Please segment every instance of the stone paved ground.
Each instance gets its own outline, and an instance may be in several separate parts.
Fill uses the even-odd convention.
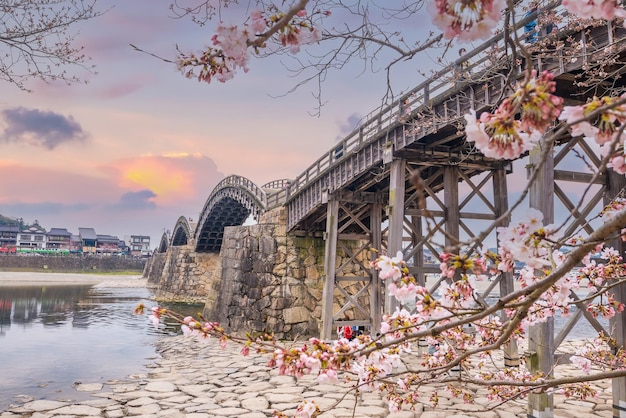
[[[11,406],[6,412],[0,412],[0,418],[19,417],[46,418],[95,417],[119,418],[124,416],[143,417],[176,417],[199,418],[217,417],[258,418],[271,417],[274,410],[281,410],[291,416],[299,402],[305,399],[314,400],[325,411],[319,418],[353,417],[358,418],[463,418],[467,417],[496,418],[526,417],[525,401],[512,402],[487,412],[483,409],[486,399],[483,392],[477,391],[478,404],[468,404],[440,393],[440,406],[435,410],[427,406],[419,406],[415,411],[389,412],[377,393],[364,393],[357,399],[349,393],[346,385],[321,385],[309,376],[296,380],[291,377],[279,375],[266,367],[267,358],[257,355],[241,356],[236,346],[232,345],[223,350],[215,343],[199,344],[181,337],[163,339],[159,348],[163,357],[155,362],[147,375],[133,375],[121,380],[110,381],[105,384],[80,384],[76,390],[91,392],[93,399],[79,402],[23,399],[23,403]],[[555,416],[571,418],[612,417],[610,381],[597,384],[602,396],[592,401],[565,400],[559,394],[555,398]],[[578,372],[572,365],[559,368],[561,374],[570,375]],[[431,387],[423,390],[424,400],[435,388]]]

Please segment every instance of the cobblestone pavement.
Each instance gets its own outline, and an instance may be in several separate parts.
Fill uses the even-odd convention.
[[[253,354],[245,358],[239,354],[237,346],[231,345],[223,350],[214,341],[203,345],[182,337],[164,338],[159,344],[160,358],[151,365],[149,374],[132,375],[122,380],[77,385],[76,390],[91,393],[92,399],[80,401],[37,400],[23,396],[21,402],[0,413],[0,418],[19,417],[45,418],[98,417],[116,418],[125,416],[142,417],[176,417],[199,418],[215,417],[260,418],[271,417],[274,410],[280,410],[292,417],[298,403],[305,399],[313,400],[325,411],[319,418],[353,417],[358,418],[462,418],[466,417],[497,418],[526,417],[526,401],[515,401],[491,410],[483,410],[487,402],[484,389],[476,390],[477,403],[467,405],[461,400],[449,397],[441,390],[439,406],[434,411],[429,405],[420,405],[413,411],[390,413],[378,393],[362,393],[356,398],[345,384],[330,385],[320,384],[310,375],[297,380],[292,377],[280,375],[266,367],[267,357]],[[555,416],[573,418],[612,417],[610,381],[596,383],[601,395],[592,401],[565,400],[561,395],[555,395]],[[559,375],[574,375],[578,371],[571,364],[559,368]],[[426,401],[434,387],[425,387],[422,394]]]

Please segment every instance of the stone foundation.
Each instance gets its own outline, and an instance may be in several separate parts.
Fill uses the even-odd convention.
[[[155,288],[156,295],[161,300],[193,302],[201,301],[205,303],[203,314],[206,320],[218,322],[231,333],[242,335],[248,332],[257,333],[273,333],[277,338],[292,339],[319,335],[321,326],[325,241],[321,238],[306,238],[287,235],[285,208],[278,208],[264,214],[258,225],[225,227],[220,254],[195,253],[193,246],[170,247],[166,253],[155,254],[143,274]],[[341,274],[345,276],[363,275],[359,263],[347,263],[347,256],[339,249],[337,259],[337,266],[346,265]],[[355,309],[348,309],[344,316],[355,319]],[[334,301],[340,301],[345,298],[338,290]],[[367,307],[368,291],[361,295]],[[339,304],[335,303],[335,312],[339,311]]]
[[[194,303],[204,303],[208,294],[209,283],[219,264],[219,255],[210,253],[196,253],[191,246],[175,246],[169,248],[166,253],[157,253],[144,270],[144,277],[148,279],[148,284],[154,287],[156,300],[163,301]]]
[[[206,302],[204,312],[205,318],[219,322],[232,333],[243,334],[250,331],[274,333],[278,338],[292,338],[318,334],[321,315],[322,282],[320,268],[323,264],[324,254],[324,242],[320,239],[307,239],[288,236],[286,230],[286,217],[284,209],[280,208],[266,214],[258,225],[225,228],[223,242],[220,254],[221,270],[215,277],[220,277],[213,284]]]

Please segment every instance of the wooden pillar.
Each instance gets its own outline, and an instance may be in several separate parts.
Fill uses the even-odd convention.
[[[382,284],[377,270],[373,267],[370,272],[371,276],[370,299],[370,303],[371,335],[376,335],[380,330],[382,318]],[[371,243],[373,248],[380,249],[382,245],[382,204],[378,202],[371,204],[370,224],[371,236]],[[377,258],[377,254],[372,253],[372,261]]]
[[[626,418],[626,377],[612,378],[613,414],[614,418]],[[610,321],[610,328],[613,332],[612,336],[616,339],[617,344],[616,349],[626,349],[626,310],[615,315]],[[626,176],[615,173],[612,169],[607,171],[608,180],[607,191],[604,203],[607,204],[626,186]],[[626,284],[621,284],[613,289],[616,301],[626,304]],[[607,244],[613,246],[626,260],[626,245],[621,239],[617,239]]]
[[[402,251],[404,216],[405,192],[405,182],[406,162],[402,159],[395,159],[391,162],[390,171],[390,185],[388,207],[389,230],[388,245],[388,256],[395,257],[398,251]],[[385,295],[385,313],[393,313],[398,305],[397,300],[386,292]]]
[[[322,329],[320,338],[323,340],[328,340],[332,338],[335,281],[336,269],[337,246],[338,232],[338,220],[339,202],[329,197],[327,208],[326,228],[325,239],[325,260],[324,264],[325,270],[325,279],[322,300]]]
[[[508,192],[506,180],[506,172],[505,168],[501,168],[494,171],[493,176],[494,201],[496,216],[499,217],[508,211]],[[520,363],[520,358],[517,343],[513,338],[511,341],[503,346],[504,362],[505,367],[517,367]],[[513,272],[503,273],[500,283],[500,296],[511,294],[514,290],[514,277]],[[510,217],[500,222],[499,226],[508,226],[510,222]],[[502,311],[502,321],[506,320],[506,314]]]
[[[445,247],[451,247],[459,244],[460,221],[459,204],[459,170],[458,166],[446,166],[444,169],[444,194],[445,216],[445,229],[446,233],[445,242]],[[453,252],[458,253],[458,249]]]
[[[554,318],[549,318],[545,323],[529,326],[528,367],[531,372],[541,371],[548,378],[553,377],[554,355]],[[554,223],[554,163],[552,149],[545,163],[541,168],[535,182],[530,187],[529,200],[530,206],[542,212],[544,217],[543,224],[548,225]],[[554,416],[554,401],[552,393],[538,393],[529,395],[527,418],[550,418]],[[536,170],[543,150],[537,144],[530,153],[530,165]]]
[[[422,245],[415,251],[415,255],[413,260],[413,264],[417,271],[415,277],[419,285],[424,286],[426,285],[426,276],[424,272],[424,250]],[[414,250],[418,243],[423,237],[422,218],[419,216],[412,216],[411,219],[413,235],[412,236],[412,245]]]

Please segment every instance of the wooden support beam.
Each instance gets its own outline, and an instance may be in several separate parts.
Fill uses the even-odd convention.
[[[388,255],[394,258],[398,251],[402,251],[403,235],[405,184],[406,162],[402,159],[396,159],[391,162],[390,173],[390,183],[388,207],[389,211],[388,215],[389,221]],[[385,313],[393,313],[398,305],[397,300],[386,292],[385,301]]]
[[[325,260],[324,264],[325,270],[325,279],[322,300],[322,327],[320,339],[324,340],[332,339],[335,280],[335,273],[337,246],[337,237],[338,219],[339,203],[336,199],[330,198],[327,205],[327,219],[325,239]]]
[[[445,216],[445,229],[446,233],[445,242],[446,247],[451,247],[459,245],[460,222],[459,203],[459,166],[446,166],[444,169],[444,194]],[[458,250],[454,252],[458,254]]]
[[[371,277],[370,296],[370,301],[371,335],[376,335],[380,330],[382,319],[383,305],[382,298],[383,290],[382,288],[383,284],[376,269],[372,268],[370,270]],[[382,247],[382,203],[375,203],[371,205],[370,226],[372,247],[380,251]],[[373,262],[377,257],[377,254],[372,252],[370,258]]]
[[[493,182],[495,213],[498,218],[505,214],[508,210],[508,190],[506,180],[506,172],[504,168],[495,171],[493,175]],[[517,342],[511,338],[511,341],[504,345],[503,350],[505,367],[517,367],[520,363],[520,357]],[[513,272],[502,273],[502,277],[500,281],[500,297],[507,295],[514,291],[514,281]],[[510,216],[500,222],[498,226],[508,226],[510,222]],[[508,319],[503,311],[501,319],[504,322]],[[500,245],[498,240],[498,246]]]
[[[546,161],[542,167],[538,167],[543,151],[540,146],[535,146],[530,153],[530,166],[536,170],[540,170],[535,182],[531,186],[529,196],[530,207],[537,209],[542,212],[544,217],[543,222],[545,226],[554,223],[554,161],[551,149]],[[549,318],[545,323],[529,326],[528,361],[528,367],[531,372],[541,371],[548,379],[553,377],[554,357],[554,318]],[[528,400],[527,418],[554,418],[554,398],[552,393],[541,392],[543,393],[530,393]]]
[[[626,417],[626,377],[621,377],[612,379],[613,409],[613,417],[617,417],[621,418]],[[615,315],[610,321],[610,329],[614,331],[612,336],[616,339],[617,348],[626,349],[626,310]],[[604,203],[607,204],[626,186],[626,177],[613,171],[607,172],[608,181],[606,197]],[[617,302],[626,303],[626,284],[621,284],[613,289],[615,298]],[[609,243],[626,259],[626,245],[622,240],[617,239],[613,242]]]
[[[558,181],[565,181],[582,183],[586,184],[590,184],[594,174],[589,173],[575,172],[560,170],[555,170],[554,175],[554,179]],[[595,179],[594,184],[606,184],[606,179],[602,174]]]

